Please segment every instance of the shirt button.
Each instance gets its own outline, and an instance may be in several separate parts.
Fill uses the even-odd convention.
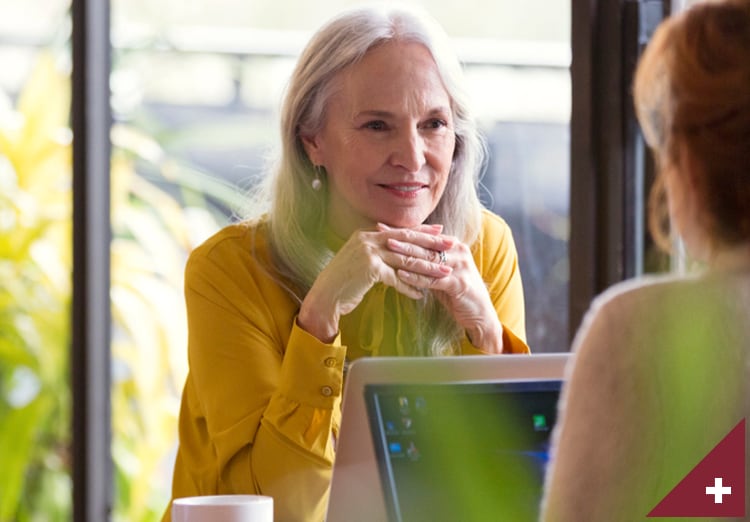
[[[333,368],[336,366],[337,362],[337,360],[333,357],[328,357],[330,358],[326,358],[324,362],[325,366],[329,368]]]
[[[320,390],[322,395],[328,397],[332,395],[333,393],[333,389],[329,386],[322,386]]]

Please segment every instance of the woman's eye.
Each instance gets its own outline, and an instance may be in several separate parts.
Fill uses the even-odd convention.
[[[425,128],[430,129],[439,129],[445,127],[447,124],[447,122],[441,119],[432,119],[426,122],[424,126]]]
[[[371,121],[366,123],[364,126],[369,129],[374,130],[386,130],[387,127],[385,123],[381,120],[374,120],[376,121]]]

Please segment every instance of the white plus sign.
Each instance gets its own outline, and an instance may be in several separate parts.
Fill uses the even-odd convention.
[[[706,495],[714,495],[714,503],[719,504],[723,503],[723,495],[731,495],[732,488],[728,486],[723,486],[723,479],[719,477],[715,479],[714,486],[707,486],[705,489]]]

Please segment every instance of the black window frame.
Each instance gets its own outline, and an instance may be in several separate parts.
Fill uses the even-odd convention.
[[[111,447],[110,360],[111,313],[109,296],[110,280],[110,140],[111,116],[109,83],[110,67],[110,40],[109,1],[72,0],[71,8],[72,28],[71,124],[73,135],[73,284],[71,321],[72,452],[73,520],[77,522],[109,520],[113,502],[113,485]]]
[[[569,336],[571,342],[594,297],[613,284],[664,265],[646,262],[647,253],[654,249],[646,228],[647,200],[654,172],[652,156],[647,151],[634,114],[631,88],[637,59],[657,25],[671,9],[669,0],[572,0],[571,27],[571,168],[569,259],[570,263]]]

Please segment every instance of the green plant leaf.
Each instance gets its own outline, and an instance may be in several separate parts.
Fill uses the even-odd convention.
[[[0,413],[0,424],[3,428],[0,432],[0,460],[3,464],[3,486],[0,490],[0,522],[13,521],[15,517],[22,493],[27,471],[31,463],[31,457],[38,441],[38,434],[43,428],[45,418],[49,415],[53,403],[47,395],[41,394],[35,400],[22,409],[15,409],[4,405],[5,410]]]

